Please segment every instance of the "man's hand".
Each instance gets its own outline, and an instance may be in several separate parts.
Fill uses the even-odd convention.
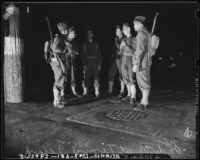
[[[133,72],[137,72],[138,70],[138,66],[136,65],[135,64],[132,68],[132,69]]]
[[[49,46],[49,42],[47,41],[46,40],[44,47],[44,53],[47,53],[48,51]]]
[[[101,65],[98,65],[98,69],[100,72],[101,68]]]
[[[120,45],[120,49],[121,49],[126,45],[124,41],[122,41]]]

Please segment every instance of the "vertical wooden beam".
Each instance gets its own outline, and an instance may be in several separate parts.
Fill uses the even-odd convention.
[[[9,17],[9,36],[5,37],[4,46],[4,83],[5,101],[11,103],[22,103],[24,100],[24,48],[23,39],[21,39],[20,34],[20,24],[19,9],[20,8],[16,7],[14,13],[14,14]]]

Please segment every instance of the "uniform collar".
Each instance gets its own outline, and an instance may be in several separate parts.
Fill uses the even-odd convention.
[[[146,31],[146,27],[143,27],[139,29],[138,32],[145,31]]]

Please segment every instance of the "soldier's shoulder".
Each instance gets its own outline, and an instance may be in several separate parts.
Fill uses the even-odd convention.
[[[145,38],[146,36],[146,35],[145,31],[141,30],[142,31],[138,31],[137,38]]]

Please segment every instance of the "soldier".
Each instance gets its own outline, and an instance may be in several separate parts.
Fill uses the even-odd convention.
[[[99,72],[101,69],[102,61],[101,50],[99,44],[93,40],[93,37],[94,35],[92,30],[88,30],[87,33],[87,41],[82,44],[81,49],[81,58],[83,67],[84,75],[84,79],[82,84],[84,92],[83,91],[83,96],[87,96],[88,94],[88,89],[91,78],[92,75],[94,79],[95,94],[97,98],[98,96],[99,98]]]
[[[142,92],[142,97],[141,102],[138,106],[133,109],[138,110],[142,110],[149,106],[149,104],[148,99],[151,86],[150,79],[150,74],[151,58],[148,54],[148,41],[150,34],[146,29],[144,26],[144,23],[146,18],[142,16],[136,16],[133,22],[135,31],[137,31],[137,34],[135,42],[135,57],[133,57],[133,63],[134,65],[132,69],[133,69],[133,72],[136,72],[136,76],[137,82],[139,87]]]
[[[53,90],[54,99],[53,104],[54,106],[62,109],[67,102],[64,96],[65,96],[64,87],[65,89],[65,81],[66,75],[65,77],[66,69],[66,57],[65,57],[67,46],[66,48],[65,40],[67,36],[68,32],[66,23],[58,23],[57,27],[60,32],[59,34],[58,34],[54,37],[52,42],[50,41],[51,42],[46,41],[45,44],[44,53],[45,51],[45,56],[50,64],[54,73],[55,83],[54,81]],[[51,53],[49,57],[49,59],[47,56],[49,51]]]
[[[76,35],[74,28],[75,27],[70,27],[68,30],[68,38],[67,36],[68,40],[69,44],[68,44],[70,47],[69,53],[66,56],[67,59],[70,59],[66,61],[67,63],[65,64],[69,67],[66,68],[70,68],[70,72],[66,72],[69,73],[70,73],[71,81],[71,87],[73,95],[77,97],[81,97],[78,93],[77,95],[76,89],[75,74],[75,62],[76,58],[79,53],[78,52],[78,47],[75,41],[74,40],[74,39]],[[70,63],[67,62],[70,61]]]
[[[109,95],[112,94],[113,90],[113,83],[115,76],[118,70],[119,74],[119,79],[121,83],[121,87],[120,94],[117,96],[121,98],[124,94],[124,87],[125,85],[123,81],[121,69],[122,56],[121,54],[120,45],[122,41],[123,37],[122,30],[121,32],[120,26],[116,26],[116,36],[114,40],[114,44],[112,49],[111,64],[108,76],[108,81],[109,79],[108,86],[109,86],[108,91]]]
[[[125,36],[125,37],[122,42],[121,41],[120,47],[122,51],[122,66],[121,64],[122,74],[123,80],[126,85],[128,93],[128,94],[126,97],[122,98],[122,101],[130,101],[130,105],[131,103],[134,107],[136,100],[136,94],[135,79],[135,75],[132,71],[132,66],[133,66],[132,62],[132,58],[134,51],[134,39],[131,34],[131,29],[128,23],[124,23],[123,26],[123,32]]]

